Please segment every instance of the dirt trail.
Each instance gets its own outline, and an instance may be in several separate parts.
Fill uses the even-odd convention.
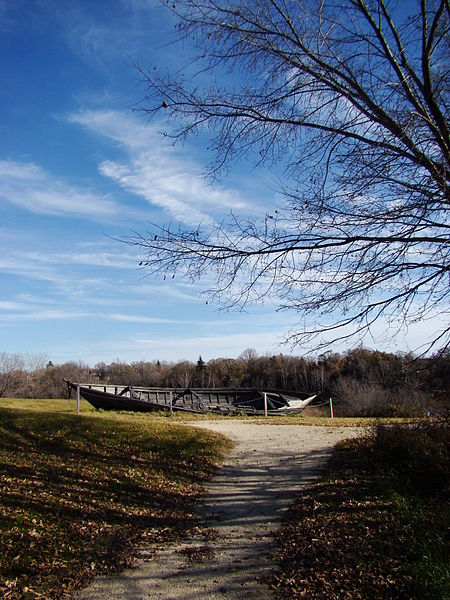
[[[295,494],[315,478],[329,456],[335,443],[343,438],[358,435],[362,430],[354,428],[311,427],[299,425],[258,425],[247,421],[204,421],[191,424],[225,434],[237,443],[221,469],[207,487],[205,510],[208,526],[216,531],[216,538],[206,542],[202,538],[185,540],[179,544],[159,549],[155,557],[153,549],[141,549],[138,567],[115,576],[98,578],[90,587],[75,595],[78,600],[118,599],[135,600],[147,599],[156,600],[233,600],[242,598],[264,600],[272,597],[270,589],[260,581],[274,569],[270,559],[273,540],[272,533],[278,526],[283,513],[292,502]]]

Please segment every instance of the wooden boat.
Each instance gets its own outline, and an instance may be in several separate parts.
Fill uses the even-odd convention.
[[[287,392],[275,390],[263,391],[251,388],[150,388],[104,384],[86,384],[74,383],[67,381],[69,388],[79,391],[80,396],[89,402],[94,408],[109,410],[121,410],[145,412],[152,411],[182,411],[194,413],[234,414],[261,415],[266,414],[266,404],[268,415],[299,413],[316,398],[317,394],[311,396],[295,392]]]

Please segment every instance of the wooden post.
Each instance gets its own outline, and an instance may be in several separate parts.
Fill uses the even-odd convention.
[[[331,396],[329,400],[330,404],[330,414],[331,418],[334,418],[333,403]]]
[[[173,393],[171,390],[169,394],[170,406],[170,414],[172,417],[173,413]]]
[[[76,397],[77,401],[77,414],[79,414],[80,408],[80,387],[81,386],[77,385],[77,393]]]
[[[268,407],[267,396],[267,392],[264,392],[264,413],[266,418],[268,415]]]

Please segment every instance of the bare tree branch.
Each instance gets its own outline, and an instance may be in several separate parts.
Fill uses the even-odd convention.
[[[182,0],[166,5],[177,15],[179,38],[192,41],[199,57],[175,77],[140,70],[149,92],[138,108],[151,116],[163,110],[179,127],[169,134],[177,141],[207,130],[215,157],[210,166],[210,176],[218,176],[235,161],[246,155],[259,164],[284,170],[282,190],[284,203],[270,213],[243,218],[232,214],[221,223],[189,230],[181,226],[156,228],[125,240],[143,252],[142,268],[165,277],[177,273],[195,281],[206,272],[216,277],[209,295],[228,306],[242,307],[269,294],[284,309],[296,310],[304,321],[316,323],[294,331],[286,336],[293,345],[317,338],[319,346],[329,343],[329,332],[338,340],[366,334],[381,320],[402,327],[440,312],[448,316],[450,229],[448,214],[450,170],[448,114],[449,66],[449,0],[416,0],[413,10],[386,0],[327,0],[306,2],[286,0]],[[450,343],[449,327],[423,343],[445,347]]]

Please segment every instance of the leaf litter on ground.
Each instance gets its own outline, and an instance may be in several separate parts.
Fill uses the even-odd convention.
[[[206,431],[127,416],[111,418],[107,415],[92,417],[2,409],[0,415],[0,592],[3,598],[54,598],[69,597],[71,591],[86,584],[96,575],[120,570],[132,563],[133,552],[143,540],[147,544],[166,542],[180,538],[199,526],[199,518],[195,507],[204,493],[202,485],[212,474],[216,465],[229,447],[226,438]]]
[[[299,496],[277,534],[276,558],[279,569],[269,581],[277,600],[337,598],[341,600],[357,598],[424,599],[442,600],[450,598],[450,546],[449,542],[450,508],[449,498],[450,450],[450,429],[447,423],[426,423],[413,426],[396,425],[379,427],[371,435],[342,442],[338,445],[322,481],[312,485]]]

